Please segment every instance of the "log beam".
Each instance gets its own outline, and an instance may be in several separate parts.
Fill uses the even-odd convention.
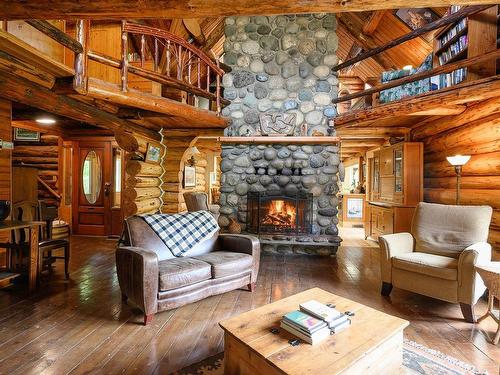
[[[197,18],[242,15],[263,15],[332,12],[330,13],[368,11],[384,9],[395,9],[408,7],[408,2],[404,0],[389,0],[385,1],[363,0],[352,0],[348,1],[340,0],[308,0],[300,1],[278,0],[255,0],[251,2],[238,2],[227,0],[192,0],[188,2],[180,2],[176,0],[163,0],[136,2],[131,7],[131,2],[127,0],[116,0],[112,2],[105,0],[58,1],[46,0],[31,1],[19,0],[10,0],[7,6],[2,9],[2,19],[51,19],[100,18],[112,19],[149,18]],[[411,4],[414,8],[433,7],[446,7],[453,4],[461,5],[480,4],[496,4],[498,0],[414,0]]]
[[[0,96],[15,101],[79,121],[114,131],[132,131],[143,135],[148,138],[158,140],[161,138],[159,133],[146,129],[128,121],[119,118],[111,114],[66,96],[58,95],[51,91],[43,87],[37,85],[25,79],[19,78],[0,72]]]

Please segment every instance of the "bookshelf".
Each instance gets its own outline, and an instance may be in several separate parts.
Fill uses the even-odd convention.
[[[433,66],[436,67],[452,63],[489,52],[497,48],[497,34],[498,5],[474,15],[463,19],[453,24],[449,25],[437,33],[434,38],[433,49]],[[452,72],[431,78],[431,83],[434,89],[440,89],[461,83],[466,80],[472,80],[494,75],[496,74],[496,65],[493,60],[491,63],[482,64],[466,68],[458,69]],[[448,15],[456,12],[462,7],[458,6],[451,6],[448,10]]]

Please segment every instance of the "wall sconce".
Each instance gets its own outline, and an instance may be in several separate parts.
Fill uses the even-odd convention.
[[[453,156],[450,156],[446,158],[449,163],[453,166],[454,166],[456,175],[456,205],[460,204],[460,182],[461,177],[462,167],[464,165],[468,162],[471,157],[470,155],[457,155]]]

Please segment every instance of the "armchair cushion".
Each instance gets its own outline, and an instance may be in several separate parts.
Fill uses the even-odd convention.
[[[420,202],[418,205],[413,218],[411,232],[416,240],[416,251],[458,258],[461,252],[469,245],[479,242],[486,242],[488,237],[489,226],[492,214],[492,208],[488,206],[462,206],[435,204]]]
[[[418,252],[413,252],[405,254],[399,255],[392,258],[392,264],[394,268],[396,268],[412,272],[448,280],[457,280],[458,275],[458,261],[454,258]]]
[[[161,261],[158,263],[159,275],[159,287],[160,291],[166,291],[193,284],[210,279],[212,276],[210,264],[194,258],[177,258]]]
[[[414,237],[409,233],[404,232],[402,233],[390,234],[381,236],[379,239],[380,251],[380,255],[381,277],[383,282],[392,283],[392,263],[391,258],[395,256],[413,252],[414,248]]]
[[[253,261],[252,256],[246,254],[223,251],[218,251],[209,253],[195,258],[211,265],[213,279],[245,272],[251,273]]]

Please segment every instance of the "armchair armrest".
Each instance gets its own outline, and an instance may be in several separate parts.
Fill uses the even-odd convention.
[[[410,233],[402,232],[404,233],[399,233],[384,235],[379,237],[380,255],[381,277],[383,282],[392,283],[392,268],[391,257],[398,255],[413,252],[414,250],[414,238]]]
[[[150,315],[156,313],[157,309],[157,299],[159,280],[158,258],[155,252],[143,248],[128,246],[120,246],[116,251],[116,265],[119,284],[123,295],[134,302],[143,311],[145,315]]]
[[[491,244],[484,242],[478,242],[467,247],[461,252],[458,261],[458,276],[459,288],[458,293],[460,302],[474,305],[484,292],[486,288],[481,278],[477,274],[475,270],[475,265],[487,263],[491,261]]]
[[[255,283],[257,278],[259,269],[260,261],[260,243],[259,239],[255,236],[250,235],[234,234],[219,234],[219,238],[221,241],[221,250],[228,251],[243,253],[247,254],[252,256],[253,260],[251,283]]]

